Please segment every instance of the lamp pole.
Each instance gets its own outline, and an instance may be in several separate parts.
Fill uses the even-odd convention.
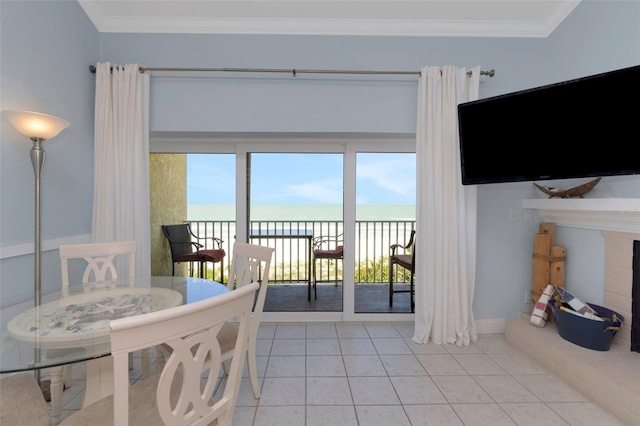
[[[35,207],[34,213],[35,219],[35,224],[34,255],[35,259],[34,266],[34,302],[36,309],[35,326],[40,331],[40,317],[39,308],[41,304],[41,274],[42,270],[41,259],[41,209],[40,207],[41,193],[40,189],[42,168],[45,160],[45,152],[43,147],[44,139],[40,138],[32,137],[33,145],[30,152],[30,155],[35,177],[34,203]],[[37,347],[34,352],[34,361],[36,365],[40,363],[41,359],[41,355],[40,351]],[[41,382],[41,370],[36,368],[35,373],[38,384]]]
[[[35,178],[35,240],[34,244],[35,252],[35,279],[34,284],[35,306],[40,306],[41,302],[41,236],[40,201],[41,197],[40,195],[41,173],[45,158],[45,152],[43,148],[44,138],[31,138],[33,145],[30,152]],[[36,318],[37,323],[40,320]]]

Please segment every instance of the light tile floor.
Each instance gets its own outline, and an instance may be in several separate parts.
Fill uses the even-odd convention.
[[[620,425],[615,419],[506,342],[503,335],[482,335],[468,347],[435,344],[419,345],[412,341],[413,325],[409,323],[266,323],[261,325],[258,337],[258,366],[262,382],[262,399],[255,400],[245,371],[233,423],[239,426],[339,426],[466,425],[564,425],[597,426]],[[63,393],[63,419],[81,406],[84,386],[83,368],[74,367],[74,385]],[[132,381],[140,377],[140,370],[137,364],[132,373]]]

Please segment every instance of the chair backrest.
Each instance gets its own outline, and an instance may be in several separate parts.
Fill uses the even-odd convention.
[[[341,247],[343,242],[343,235],[342,233],[336,236],[321,236],[313,238],[312,244],[314,249],[319,249],[326,243],[332,243],[327,246]]]
[[[107,280],[118,279],[118,270],[117,266],[120,260],[126,256],[128,259],[128,277],[132,279],[135,275],[135,263],[136,241],[117,241],[119,242],[59,245],[59,252],[61,264],[62,280],[62,297],[67,296],[69,292],[69,268],[68,264],[70,259],[83,259],[88,263],[83,274],[82,281],[85,290]]]
[[[184,224],[164,225],[162,227],[163,232],[169,243],[172,257],[174,262],[180,256],[194,252],[194,244],[192,240],[193,235],[189,223],[182,223]]]
[[[251,339],[256,338],[264,306],[269,278],[270,266],[275,249],[273,248],[256,245],[240,242],[234,242],[233,251],[227,286],[231,289],[236,288],[241,288],[253,282],[259,282],[260,288],[253,308],[249,338]],[[258,281],[260,271],[262,274],[262,280]]]
[[[129,353],[161,344],[171,347],[171,353],[160,374],[156,389],[156,410],[164,424],[197,425],[217,424],[230,425],[238,394],[243,369],[250,322],[250,314],[258,284],[253,283],[228,293],[185,305],[137,316],[110,321],[111,337],[111,347],[114,369],[114,392],[113,397],[114,425],[127,425],[129,418]],[[232,318],[239,321],[239,329],[229,374],[222,394],[218,400],[214,400],[214,393],[221,370],[221,349],[216,335],[225,323]],[[179,395],[174,394],[177,383]],[[131,409],[142,409],[145,407],[131,407]]]

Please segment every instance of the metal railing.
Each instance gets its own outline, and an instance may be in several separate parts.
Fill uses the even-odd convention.
[[[276,238],[262,237],[253,239],[259,244],[275,248],[270,277],[270,283],[307,283],[314,268],[309,263],[310,254],[313,249],[313,242],[322,239],[330,239],[323,248],[333,248],[342,238],[344,227],[343,221],[315,221],[282,220],[278,221],[251,221],[250,226],[251,231],[282,230],[297,232],[306,230],[311,231],[311,238]],[[409,241],[410,233],[415,227],[415,221],[355,221],[355,264],[352,270],[356,283],[388,283],[388,263],[389,249],[392,244],[398,243],[404,245]],[[226,281],[231,261],[231,255],[236,233],[236,221],[188,221],[191,225],[194,234],[200,237],[200,243],[211,245],[211,241],[203,238],[214,236],[223,240],[223,248],[227,254],[222,264]],[[318,260],[316,264],[316,282],[342,281],[345,268],[342,261],[328,260]],[[215,280],[220,278],[220,264],[215,264],[213,272],[208,264],[204,275]],[[394,271],[394,282],[408,281],[408,277],[401,271]]]

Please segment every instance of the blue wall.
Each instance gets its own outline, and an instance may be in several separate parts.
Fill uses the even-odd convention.
[[[90,232],[93,158],[93,78],[86,68],[98,60],[117,64],[136,63],[150,67],[221,67],[417,70],[426,65],[454,65],[497,70],[496,78],[482,78],[480,97],[486,97],[629,66],[640,64],[640,2],[582,1],[550,37],[543,39],[509,38],[429,38],[397,37],[196,35],[156,34],[98,34],[75,2],[1,2],[2,25],[2,108],[37,109],[71,120],[73,125],[46,147],[49,154],[45,173],[43,234],[48,239]],[[151,131],[390,132],[415,133],[417,81],[413,78],[327,76],[243,75],[230,78],[220,74],[189,76],[152,74],[151,82]],[[540,197],[531,183],[484,185],[479,188],[478,269],[474,308],[477,319],[514,317],[528,308],[521,295],[531,287],[531,253],[537,222],[508,221],[509,209],[521,211],[522,199]],[[3,247],[32,241],[32,172],[25,143],[3,120],[1,229],[0,242]],[[557,242],[566,245],[573,259],[600,257],[603,245],[600,232],[573,230],[558,231]],[[592,196],[613,197],[640,197],[640,177],[603,178]],[[587,288],[596,288],[603,271],[598,262],[571,261],[567,266],[567,280],[577,277]],[[2,284],[9,282],[33,264],[27,256],[2,260]]]
[[[155,131],[241,131],[374,132],[415,133],[417,77],[382,77],[297,75],[248,75],[196,74],[194,78],[181,78],[175,74],[152,73],[152,92],[151,129]],[[117,63],[137,63],[150,67],[222,67],[393,70],[419,71],[422,66],[448,64],[470,67],[480,65],[485,69],[497,68],[498,78],[484,78],[480,89],[482,97],[523,88],[541,81],[538,68],[532,66],[545,58],[548,40],[384,37],[302,36],[162,35],[152,34],[102,34],[101,39],[101,60]]]
[[[71,122],[71,126],[55,138],[45,143],[46,158],[41,182],[42,243],[73,235],[91,234],[93,184],[93,122],[95,79],[87,70],[88,65],[97,61],[99,52],[99,34],[77,2],[63,1],[1,1],[0,6],[0,51],[1,99],[0,110],[11,109],[36,111],[61,117]],[[33,293],[33,254],[7,257],[4,253],[8,248],[34,243],[34,174],[29,155],[31,141],[17,132],[6,119],[2,117],[0,152],[0,246],[4,249],[0,266],[0,289],[3,301],[14,296]],[[60,269],[57,251],[43,253],[43,293],[60,289]]]

